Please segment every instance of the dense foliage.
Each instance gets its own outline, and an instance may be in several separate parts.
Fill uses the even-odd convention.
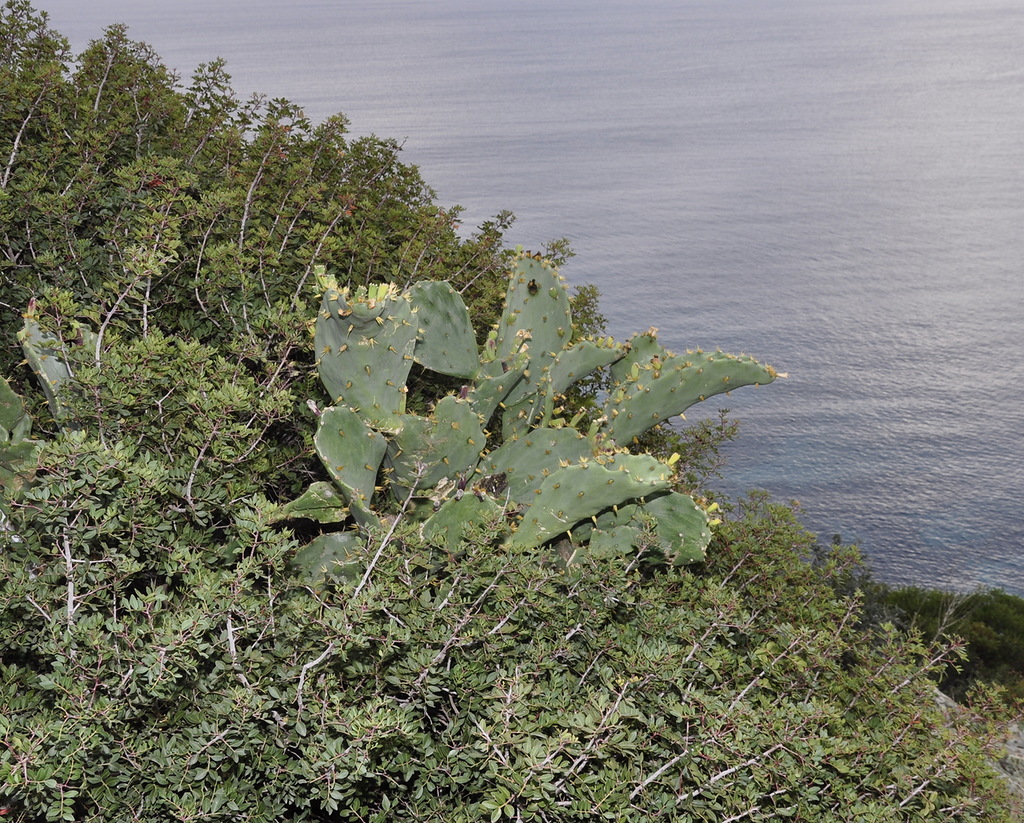
[[[124,26],[112,26],[68,67],[68,45],[26,1],[10,0],[3,8],[0,29],[0,247],[0,372],[22,388],[29,379],[15,335],[30,300],[45,330],[77,340],[76,323],[85,323],[100,336],[98,350],[122,357],[154,332],[217,352],[225,368],[262,396],[292,393],[292,405],[277,403],[273,434],[260,442],[280,470],[263,482],[271,488],[297,487],[294,444],[310,438],[305,399],[317,396],[307,329],[318,288],[312,273],[318,264],[354,285],[380,279],[406,284],[420,278],[451,280],[474,312],[493,318],[505,289],[487,276],[506,267],[501,235],[512,216],[500,213],[467,240],[458,235],[458,210],[439,207],[415,168],[401,163],[396,142],[374,137],[349,140],[341,114],[314,126],[297,106],[283,100],[236,100],[222,61],[201,65],[185,90],[148,46],[129,40]]]
[[[66,44],[26,2],[8,0],[0,12],[0,378],[0,452],[0,807],[13,820],[165,821],[794,820],[1009,820],[1008,801],[987,760],[998,748],[994,694],[977,692],[970,709],[947,717],[934,705],[929,677],[959,650],[922,644],[887,625],[867,626],[857,594],[842,594],[858,560],[840,547],[811,564],[814,543],[787,508],[752,498],[722,522],[702,564],[677,568],[663,562],[653,526],[628,556],[585,555],[567,569],[549,562],[549,550],[504,544],[501,521],[477,523],[454,550],[426,539],[406,518],[372,525],[362,547],[366,578],[310,584],[293,560],[320,526],[279,524],[281,505],[323,474],[310,449],[320,390],[309,331],[317,307],[314,265],[352,283],[447,279],[483,321],[496,317],[506,280],[501,216],[467,240],[389,140],[346,140],[340,116],[315,127],[285,101],[237,103],[220,63],[204,66],[183,90],[151,51],[114,26],[71,64]],[[25,311],[56,341],[55,355],[73,371],[50,403],[22,359],[17,337]],[[713,445],[733,432],[725,422],[700,427],[678,473],[690,490],[717,467]]]
[[[631,564],[587,559],[572,578],[545,566],[538,557],[495,550],[493,533],[481,529],[456,557],[422,544],[408,529],[395,534],[360,596],[348,584],[315,592],[296,583],[287,568],[294,541],[266,527],[261,507],[242,509],[223,537],[233,563],[215,563],[204,549],[160,532],[160,513],[135,510],[110,529],[75,512],[96,542],[128,543],[132,529],[167,547],[163,569],[146,584],[133,555],[73,548],[81,573],[67,572],[62,527],[39,528],[39,515],[58,517],[76,486],[110,477],[115,457],[94,444],[52,454],[75,467],[49,482],[50,501],[34,492],[23,543],[5,565],[5,733],[8,790],[30,817],[109,820],[475,820],[508,816],[539,820],[630,819],[773,819],[782,815],[805,820],[997,819],[999,787],[981,757],[984,744],[967,728],[982,717],[958,716],[947,726],[932,703],[926,674],[942,661],[888,629],[868,638],[856,628],[857,602],[831,598],[830,582],[851,559],[840,555],[813,574],[798,553],[810,543],[787,510],[758,503],[718,535],[709,566],[694,572],[645,568],[642,552]],[[155,483],[140,465],[114,476],[132,501]]]
[[[984,590],[965,595],[917,587],[891,588],[875,584],[872,595],[877,601],[890,607],[896,620],[922,635],[940,642],[959,637],[965,644],[965,659],[958,665],[951,665],[941,672],[938,682],[944,692],[961,700],[976,682],[998,683],[1006,689],[1008,698],[1024,702],[1024,600],[1000,590]]]

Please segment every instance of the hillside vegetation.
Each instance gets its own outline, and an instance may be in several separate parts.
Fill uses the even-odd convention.
[[[504,247],[505,213],[466,235],[390,139],[348,137],[342,115],[314,125],[289,101],[235,98],[223,63],[201,65],[189,81],[174,77],[151,49],[114,25],[77,57],[28,2],[7,0],[0,13],[0,811],[14,821],[564,821],[607,820],[997,821],[1015,819],[1004,784],[991,766],[1008,713],[997,689],[977,685],[948,717],[935,703],[932,679],[963,654],[956,640],[929,642],[865,613],[857,551],[839,546],[821,551],[790,509],[758,495],[718,510],[702,484],[717,468],[716,444],[734,432],[725,422],[702,424],[677,436],[661,430],[656,384],[691,388],[686,404],[733,386],[771,381],[770,368],[715,353],[668,354],[648,332],[620,344],[603,337],[593,288],[567,298],[552,261]],[[408,338],[348,338],[366,311],[369,325]],[[699,390],[698,369],[732,381]]]

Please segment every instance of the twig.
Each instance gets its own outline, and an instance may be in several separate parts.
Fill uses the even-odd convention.
[[[742,813],[728,818],[722,821],[722,823],[735,823],[738,821],[750,816],[761,809],[759,806],[755,806]]]
[[[634,789],[629,798],[630,802],[652,782],[660,777],[663,773],[669,769],[690,752],[688,748],[664,764],[658,769],[644,780],[641,784]]]
[[[360,582],[353,593],[352,600],[356,599],[369,581],[371,573],[391,539],[398,525],[406,511],[414,495],[416,487],[426,470],[426,465],[419,465],[417,469],[417,474],[406,498],[403,502],[400,510],[392,522],[388,531],[373,558],[369,564]]]
[[[597,728],[580,754],[571,765],[560,781],[554,784],[557,789],[561,789],[565,784],[590,757],[590,753],[597,744],[599,736],[607,731],[609,722],[623,701],[627,692],[634,681],[627,681],[619,691],[615,701],[605,712],[600,721]]]
[[[497,634],[511,619],[515,615],[517,611],[527,603],[526,598],[522,598],[488,633],[488,636]],[[566,637],[567,641],[576,631],[575,629]],[[579,628],[579,624],[577,624],[577,629]]]
[[[248,680],[237,659],[237,652],[234,629],[231,617],[228,617],[226,621],[226,628],[229,651],[232,660],[232,664],[240,680],[246,687],[252,689],[251,684]]]
[[[195,460],[184,491],[185,498],[191,508],[195,510],[195,504],[192,495],[192,491],[199,467],[208,448],[210,446],[217,431],[215,430],[203,445],[199,451]]]
[[[48,622],[52,622],[52,616],[47,612],[39,604],[32,596],[26,594],[26,599],[43,617]]]
[[[308,671],[320,664],[334,651],[335,645],[332,641],[320,656],[314,660],[303,665],[300,674],[297,690],[297,709],[300,714],[304,706],[303,694],[305,679]]]
[[[10,178],[23,137],[29,122],[35,114],[46,92],[50,90],[50,86],[46,84],[40,92],[36,99],[32,104],[13,142],[12,148],[6,168],[2,180],[0,180],[0,189],[6,189]]]
[[[74,562],[71,553],[70,541],[66,529],[63,538],[63,553],[66,566],[67,586],[67,619],[69,626],[73,624],[73,618],[76,607],[75,603]]]
[[[503,575],[500,571],[469,608],[446,642],[427,665],[422,669],[412,688],[411,693],[419,689],[424,683],[432,668],[443,660],[451,649],[458,641],[461,632],[476,616],[476,609],[480,607],[499,582]]]
[[[926,788],[931,783],[931,779],[927,779],[914,789],[899,805],[900,808],[905,807],[912,799]]]
[[[118,296],[113,305],[105,317],[96,336],[95,353],[95,362],[98,367],[101,363],[101,353],[103,340],[106,330],[120,306],[134,287],[141,281],[141,275],[136,275],[135,280],[129,284],[127,288]]]
[[[694,798],[715,783],[742,769],[752,766],[772,754],[776,751],[783,748],[783,744],[779,743],[762,753],[742,763],[720,772],[709,779],[706,784],[690,792],[688,800]],[[682,800],[682,794],[677,799]]]

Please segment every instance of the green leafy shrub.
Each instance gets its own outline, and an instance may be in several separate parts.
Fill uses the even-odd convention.
[[[341,114],[314,126],[288,100],[236,99],[222,61],[200,65],[184,90],[150,47],[130,39],[124,26],[111,26],[78,57],[26,0],[6,0],[0,7],[0,311],[0,372],[32,405],[35,401],[16,336],[30,300],[46,332],[72,341],[76,323],[117,344],[147,336],[153,331],[216,351],[270,391],[292,391],[301,401],[267,433],[288,448],[303,445],[303,460],[286,459],[266,484],[273,494],[289,495],[306,486],[315,469],[305,399],[319,397],[307,324],[318,290],[312,269],[320,264],[345,283],[356,285],[384,278],[408,285],[420,279],[449,279],[485,325],[497,317],[504,285],[489,275],[506,271],[508,254],[501,239],[513,216],[501,212],[465,239],[458,232],[459,210],[441,208],[416,168],[402,163],[397,142],[376,137],[349,139]],[[31,408],[40,432],[51,427],[38,408]]]
[[[15,510],[14,524],[22,538],[3,552],[3,767],[8,803],[24,820],[481,820],[694,819],[999,820],[1002,790],[983,759],[994,748],[965,718],[946,721],[931,700],[928,676],[944,659],[889,628],[868,639],[856,629],[857,601],[832,598],[829,579],[852,560],[840,555],[817,572],[799,558],[809,539],[784,508],[759,503],[720,531],[709,567],[696,571],[645,565],[643,550],[630,562],[586,556],[582,574],[566,577],[532,551],[502,549],[494,524],[470,534],[457,555],[424,543],[415,530],[400,524],[362,591],[346,580],[317,591],[296,581],[288,571],[295,541],[265,524],[271,508],[257,502],[220,527],[222,546],[234,562],[215,564],[179,514],[161,531],[157,503],[145,503],[161,480],[150,464],[77,439],[43,465],[53,475]],[[91,520],[79,499],[83,481],[98,486]],[[60,518],[89,531],[88,552]],[[135,553],[109,548],[134,538]]]
[[[966,657],[956,665],[951,665],[939,673],[939,684],[943,691],[960,701],[978,681],[997,684],[1005,688],[1009,699],[1024,705],[1024,600],[1000,590],[984,590],[965,595],[916,587],[894,588],[883,587],[878,594],[878,598],[896,610],[904,624],[926,636],[949,642],[955,638],[965,643]]]

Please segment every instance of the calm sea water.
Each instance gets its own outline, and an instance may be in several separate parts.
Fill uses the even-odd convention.
[[[462,203],[470,226],[507,207],[520,216],[509,239],[535,249],[551,238],[568,236],[579,255],[562,270],[570,281],[596,283],[616,337],[655,325],[669,348],[718,347],[755,354],[791,376],[771,386],[740,391],[706,410],[727,405],[742,422],[742,439],[729,449],[728,492],[758,487],[802,503],[806,522],[828,541],[835,532],[863,546],[880,579],[964,589],[984,584],[1024,595],[1024,320],[1024,5],[1014,0],[675,0],[262,0],[36,0],[79,50],[108,23],[123,22],[187,77],[196,64],[223,55],[242,95],[260,91],[299,102],[313,119],[344,111],[355,133],[398,137],[444,203]]]

